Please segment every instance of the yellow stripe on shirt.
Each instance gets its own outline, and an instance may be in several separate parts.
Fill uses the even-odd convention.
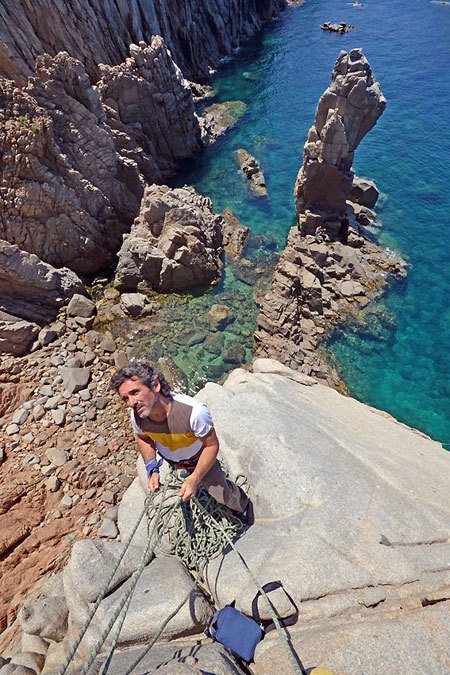
[[[198,439],[193,432],[175,434],[148,432],[144,432],[156,443],[158,443],[166,448],[171,452],[175,452],[183,448],[189,449]]]

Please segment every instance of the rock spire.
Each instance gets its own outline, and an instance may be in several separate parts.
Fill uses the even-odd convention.
[[[374,125],[385,108],[386,101],[366,59],[359,48],[347,53],[342,51],[336,62],[331,83],[319,100],[314,125],[310,128],[304,148],[303,163],[298,175],[294,192],[298,226],[290,231],[285,249],[275,270],[270,290],[262,302],[255,339],[255,355],[274,358],[290,367],[315,376],[333,386],[343,387],[338,377],[316,348],[331,331],[334,324],[350,316],[359,317],[359,312],[386,286],[388,276],[405,277],[406,264],[396,255],[384,250],[365,235],[363,226],[376,216],[368,207],[373,207],[378,193],[372,182],[357,180],[352,170],[354,151],[363,137]]]
[[[345,239],[347,228],[347,200],[350,195],[354,175],[351,169],[355,150],[362,139],[376,123],[386,106],[386,100],[361,49],[353,49],[349,53],[341,52],[335,64],[330,85],[322,95],[317,106],[314,124],[309,131],[303,154],[303,164],[297,178],[294,191],[295,204],[299,227],[302,234],[315,234],[320,227],[331,240]]]

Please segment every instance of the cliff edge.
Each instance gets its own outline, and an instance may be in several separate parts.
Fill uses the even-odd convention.
[[[25,0],[3,0],[0,10],[0,74],[23,85],[27,77],[33,74],[36,56],[45,53],[54,56],[60,51],[65,51],[83,63],[93,83],[99,79],[99,64],[117,65],[126,58],[130,44],[142,41],[150,43],[154,35],[162,36],[174,60],[187,78],[199,80],[207,78],[211,69],[216,67],[221,57],[228,55],[261,27],[262,23],[276,16],[286,5],[285,0],[244,1],[220,0],[212,4],[207,0],[192,3],[176,0],[161,3],[155,0],[70,0],[50,3],[46,0],[37,0],[31,4]]]
[[[49,578],[38,599],[28,602],[18,615],[22,630],[22,650],[11,650],[11,665],[24,663],[24,652],[32,637],[39,638],[46,672],[57,672],[108,579],[110,584],[68,672],[77,673],[130,589],[133,573],[139,569],[138,581],[111,661],[111,672],[183,672],[181,663],[203,671],[235,675],[247,672],[232,656],[201,633],[216,608],[232,603],[248,615],[254,614],[258,586],[278,581],[269,596],[280,619],[295,616],[288,628],[289,644],[305,671],[320,664],[338,675],[353,673],[377,674],[395,669],[413,675],[427,672],[442,675],[448,672],[449,602],[450,505],[447,481],[450,456],[439,444],[388,416],[269,359],[257,359],[252,370],[234,370],[222,386],[209,382],[197,397],[210,406],[221,445],[222,458],[231,476],[245,475],[256,521],[234,541],[239,555],[228,547],[208,560],[201,584],[180,560],[157,549],[142,568],[142,552],[148,541],[147,524],[140,524],[114,579],[110,575],[144,506],[147,482],[142,461],[138,460],[138,474],[119,502],[117,525],[119,536],[113,541],[77,538],[64,571]],[[269,632],[257,646],[252,673],[293,672],[286,648],[277,631]],[[161,638],[136,669],[130,668],[162,626]],[[271,618],[261,597],[256,603],[263,622]],[[105,646],[93,669],[104,663],[109,648]],[[177,609],[185,596],[189,601]],[[173,620],[163,624],[172,612]]]

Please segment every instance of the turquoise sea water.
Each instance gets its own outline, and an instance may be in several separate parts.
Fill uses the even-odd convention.
[[[320,95],[328,85],[338,52],[361,46],[388,102],[385,112],[357,149],[354,164],[356,174],[374,179],[382,195],[378,204],[379,242],[400,252],[410,264],[407,282],[392,288],[382,301],[391,320],[383,329],[361,334],[350,329],[337,331],[329,346],[333,360],[354,397],[394,415],[397,419],[424,431],[450,448],[450,235],[450,111],[450,6],[423,0],[365,1],[362,8],[340,0],[306,0],[303,4],[289,7],[284,14],[222,65],[212,83],[218,94],[213,101],[242,100],[249,106],[237,125],[199,160],[187,164],[177,182],[192,184],[202,193],[211,197],[216,212],[229,206],[256,237],[261,235],[261,245],[281,250],[294,219],[293,187],[301,161],[303,145]],[[252,197],[232,155],[241,146],[257,157],[264,171],[270,197],[268,201]],[[342,36],[320,30],[320,23],[344,21],[356,29]],[[253,321],[257,314],[254,308],[247,313]]]

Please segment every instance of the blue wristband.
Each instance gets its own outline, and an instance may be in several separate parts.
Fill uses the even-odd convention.
[[[147,473],[147,477],[150,478],[153,473],[159,473],[159,468],[162,464],[163,463],[163,459],[158,460],[154,459],[149,459],[144,461],[145,466]]]

